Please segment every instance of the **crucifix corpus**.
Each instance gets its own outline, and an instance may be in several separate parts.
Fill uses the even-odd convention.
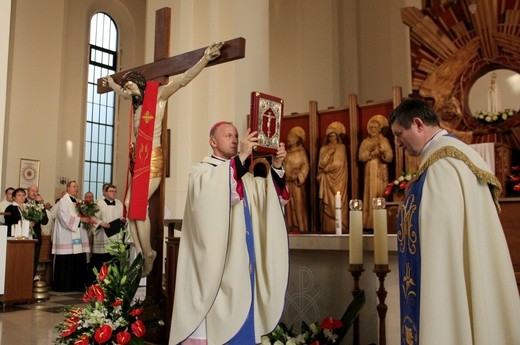
[[[132,237],[138,251],[143,254],[144,262],[143,276],[147,276],[152,270],[156,256],[162,257],[164,194],[164,182],[165,153],[168,147],[163,150],[166,124],[165,118],[168,98],[196,77],[205,67],[242,58],[245,56],[245,40],[241,38],[212,44],[208,47],[168,58],[171,11],[168,7],[156,11],[155,62],[136,67],[98,80],[98,93],[104,93],[112,90],[123,97],[132,100],[132,120],[133,136],[130,147],[129,181],[125,199]],[[155,265],[159,282],[163,270]],[[159,190],[158,202],[152,202],[152,196]],[[150,212],[160,216],[151,218],[148,213],[148,203],[150,202]]]

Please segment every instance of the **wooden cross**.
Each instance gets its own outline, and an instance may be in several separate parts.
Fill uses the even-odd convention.
[[[154,80],[163,84],[167,83],[169,76],[180,74],[184,72],[198,62],[204,54],[205,47],[172,57],[168,57],[169,53],[170,30],[171,16],[171,9],[166,7],[156,11],[155,39],[154,56],[154,62],[135,67],[112,75],[111,76],[116,83],[120,82],[123,75],[131,71],[135,71],[142,74],[148,80]],[[225,42],[224,46],[220,50],[220,56],[214,60],[210,61],[206,67],[215,65],[240,59],[245,57],[245,39],[240,37]],[[103,86],[102,78],[98,78],[97,91],[99,94],[113,91],[110,87]]]
[[[156,11],[154,50],[154,62],[135,67],[112,75],[113,80],[118,84],[121,80],[123,75],[130,71],[140,72],[147,80],[154,80],[164,85],[168,83],[169,76],[181,74],[197,63],[204,54],[206,47],[168,58],[170,45],[171,8],[166,7]],[[159,313],[163,318],[167,307],[163,301],[162,290],[162,273],[163,247],[164,189],[164,173],[163,173],[161,185],[149,200],[149,215],[151,223],[151,242],[154,249],[157,253],[157,258],[154,263],[153,269],[147,277],[146,297],[158,305]],[[207,67],[243,58],[245,57],[245,38],[236,38],[226,42],[220,50],[220,56],[208,63]],[[165,166],[168,166],[167,153],[170,148],[166,146],[167,110],[163,119],[162,145],[165,156]],[[97,93],[105,93],[113,90],[109,87],[104,87],[101,77],[97,84]],[[160,339],[165,335],[157,334]],[[151,312],[156,315],[156,311]]]

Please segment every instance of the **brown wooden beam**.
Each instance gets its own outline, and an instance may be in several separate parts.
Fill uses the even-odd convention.
[[[204,47],[199,49],[143,65],[111,75],[115,82],[119,83],[123,75],[130,71],[135,71],[143,74],[146,80],[154,80],[159,79],[165,76],[171,76],[183,73],[188,69],[197,63],[204,54],[204,50],[208,47]],[[221,55],[216,59],[208,63],[206,67],[213,66],[222,63],[240,59],[245,57],[245,38],[239,37],[225,42],[224,46],[220,49]],[[104,87],[102,84],[102,78],[99,78],[97,84],[97,92],[101,94],[112,91],[111,87]]]

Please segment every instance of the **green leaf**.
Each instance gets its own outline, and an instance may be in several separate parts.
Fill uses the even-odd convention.
[[[337,331],[339,336],[337,340],[338,343],[341,343],[341,341],[348,331],[354,322],[359,316],[361,312],[364,308],[366,301],[365,293],[363,289],[354,299],[349,305],[342,317],[341,320],[343,324],[341,328]]]

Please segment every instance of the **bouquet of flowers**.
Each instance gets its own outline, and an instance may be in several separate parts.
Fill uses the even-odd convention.
[[[279,324],[271,334],[262,337],[261,345],[300,345],[307,344],[316,345],[335,344],[339,337],[337,331],[342,327],[342,322],[331,317],[327,317],[320,323],[316,322],[309,325],[302,321],[301,332],[297,334],[291,330],[290,330],[283,324]]]
[[[310,324],[302,321],[300,333],[293,331],[292,327],[288,328],[282,323],[278,324],[274,331],[267,335],[262,336],[261,345],[301,345],[305,344],[314,345],[322,345],[339,344],[355,320],[359,315],[364,307],[365,303],[365,294],[363,290],[354,299],[349,306],[340,320],[336,320],[329,316],[323,319],[321,323],[317,322]]]
[[[95,344],[144,344],[143,337],[146,331],[145,325],[140,317],[143,311],[142,302],[138,300],[134,301],[134,296],[138,288],[143,267],[143,260],[141,254],[130,264],[129,251],[126,245],[120,242],[112,241],[107,247],[107,251],[116,257],[107,264],[103,264],[99,272],[94,267],[94,272],[97,276],[97,282],[89,287],[83,296],[83,301],[88,304],[85,308],[68,306],[64,308],[65,320],[56,327],[60,332],[54,344],[80,345]]]
[[[477,122],[486,123],[486,124],[495,123],[500,123],[515,115],[518,112],[514,109],[506,109],[502,111],[493,112],[483,111],[478,111],[472,115]]]
[[[405,189],[410,180],[413,178],[414,174],[412,173],[407,172],[403,172],[399,177],[387,185],[387,188],[386,188],[383,196],[388,197],[394,193],[400,193],[404,194]]]
[[[76,209],[80,216],[85,217],[92,218],[99,211],[99,207],[95,201],[82,200],[84,201],[78,201],[76,204]],[[90,223],[84,223],[84,226],[87,231],[90,229]]]
[[[22,213],[23,218],[36,223],[42,220],[44,215],[43,213],[45,208],[43,204],[39,203],[30,202],[25,204],[25,207]]]

